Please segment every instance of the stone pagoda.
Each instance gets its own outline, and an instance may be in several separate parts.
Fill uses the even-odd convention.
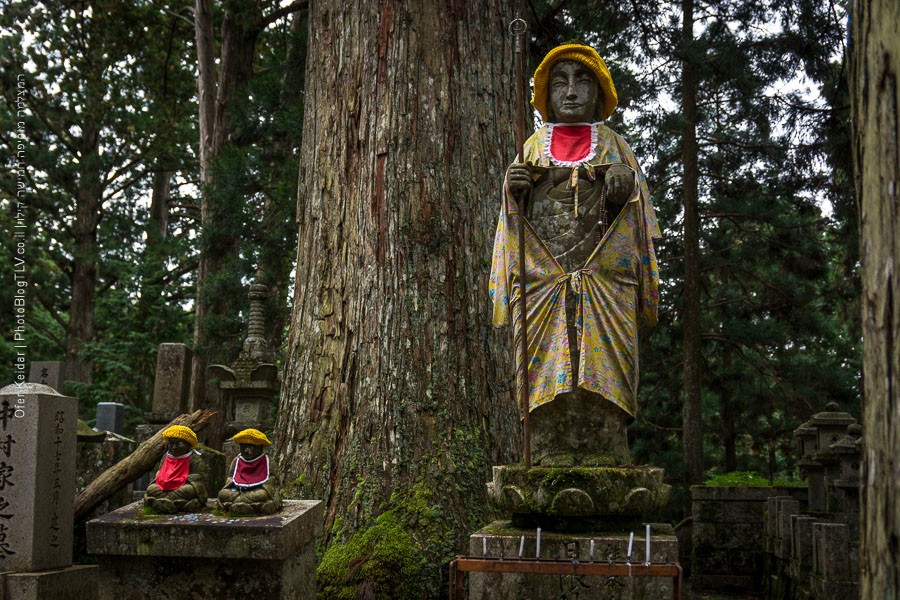
[[[208,372],[210,379],[218,379],[225,413],[226,433],[229,437],[238,431],[248,428],[263,430],[271,428],[271,404],[280,388],[277,368],[274,362],[274,354],[264,336],[265,329],[264,304],[269,289],[263,284],[252,284],[248,293],[250,301],[248,332],[237,360],[231,366],[211,365]]]

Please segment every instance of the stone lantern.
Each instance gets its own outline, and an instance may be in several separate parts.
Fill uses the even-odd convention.
[[[830,504],[826,487],[826,474],[835,478],[839,472],[839,463],[836,456],[831,451],[830,447],[846,434],[847,427],[856,421],[849,413],[839,412],[839,406],[834,402],[826,404],[825,411],[817,413],[806,423],[794,432],[800,440],[803,457],[798,463],[802,474],[808,478],[808,504],[810,512],[825,512]]]
[[[859,424],[854,423],[847,428],[847,434],[831,446],[832,453],[836,456],[839,463],[839,471],[836,478],[830,483],[835,489],[834,497],[836,501],[834,511],[846,512],[850,515],[858,515],[859,507],[860,464],[861,455],[862,429]]]
[[[808,423],[817,430],[818,440],[817,442],[819,451],[827,451],[831,445],[839,441],[847,432],[847,428],[852,424],[856,423],[856,419],[846,412],[839,412],[839,407],[837,403],[831,402],[826,405],[825,411],[815,414]]]
[[[264,302],[269,289],[264,285],[254,283],[250,288],[249,297],[250,301],[248,333],[239,356],[232,366],[211,365],[208,372],[210,378],[218,379],[223,398],[226,423],[226,434],[230,436],[244,428],[267,429],[271,426],[271,404],[280,387],[277,368],[274,362],[274,353],[269,350],[267,341],[264,337],[265,324],[264,315]]]
[[[818,437],[816,429],[810,426],[810,422],[806,422],[796,429],[793,436],[798,440],[799,452],[801,460],[806,459],[813,459],[814,456],[818,449],[817,442]]]
[[[859,486],[860,476],[860,468],[862,432],[862,427],[857,422],[848,427],[847,434],[843,437],[831,447],[832,451],[839,456],[841,467],[840,477],[835,483],[839,482],[844,485],[851,485],[855,487]]]

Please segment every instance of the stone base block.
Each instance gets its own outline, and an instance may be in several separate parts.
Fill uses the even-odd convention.
[[[468,600],[556,600],[560,598],[577,598],[581,600],[661,600],[673,597],[673,579],[665,577],[614,577],[472,572],[468,574]],[[540,557],[546,559],[576,559],[583,562],[591,560],[591,542],[593,541],[595,561],[625,561],[629,539],[629,532],[583,532],[575,534],[541,531]],[[511,521],[498,521],[469,536],[469,556],[517,557],[524,536],[523,557],[534,558],[536,554],[536,531],[513,528]],[[678,559],[678,543],[670,524],[654,524],[651,528],[651,561],[655,563],[676,563]],[[644,528],[635,533],[632,561],[636,564],[645,560]]]
[[[262,560],[213,560],[197,558],[146,557],[136,561],[134,557],[104,556],[99,559],[101,574],[99,584],[100,598],[124,600],[181,600],[270,598],[274,600],[315,599],[315,574],[316,562],[314,541],[310,541],[294,556],[284,561]]]
[[[61,569],[37,572],[5,573],[0,576],[0,600],[98,600],[98,567],[94,565],[76,565]]]
[[[230,518],[206,512],[189,514],[142,516],[141,503],[134,503],[88,523],[88,551],[97,556],[100,568],[99,585],[100,597],[122,600],[189,600],[254,598],[289,599],[315,599],[315,537],[322,531],[323,505],[318,501],[285,501],[284,509],[275,515],[243,518]]]

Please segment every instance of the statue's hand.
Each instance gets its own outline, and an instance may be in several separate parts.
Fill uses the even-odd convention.
[[[530,165],[526,163],[512,163],[507,172],[507,178],[509,190],[517,197],[522,193],[530,192],[533,183]]]
[[[631,195],[634,189],[634,172],[631,168],[624,164],[619,163],[611,166],[607,172],[605,178],[605,182],[607,186],[607,201],[616,204],[624,204]]]

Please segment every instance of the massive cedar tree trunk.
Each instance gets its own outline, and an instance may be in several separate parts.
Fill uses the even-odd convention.
[[[703,446],[701,412],[701,392],[702,370],[700,308],[700,269],[698,193],[699,170],[698,163],[698,147],[696,135],[698,78],[693,49],[694,0],[683,0],[682,44],[684,52],[682,78],[682,105],[684,122],[682,134],[684,224],[683,228],[684,258],[684,287],[682,316],[684,365],[683,398],[683,458],[685,465],[685,483],[691,485],[701,483],[703,476]]]
[[[900,287],[896,270],[900,262],[898,191],[900,183],[900,98],[900,5],[894,0],[857,0],[851,17],[853,49],[850,96],[853,100],[854,149],[858,199],[861,212],[861,249],[863,294],[864,374],[865,383],[863,481],[861,518],[862,598],[900,599],[900,564],[897,560],[900,536],[900,339]]]
[[[507,25],[514,15],[513,0],[426,2],[415,0],[328,1],[312,2],[298,199],[298,262],[285,377],[275,441],[276,453],[290,481],[303,484],[302,494],[325,500],[327,533],[337,517],[345,532],[365,525],[374,511],[396,505],[410,489],[421,489],[455,528],[455,541],[480,524],[470,517],[484,507],[489,465],[508,462],[519,452],[519,425],[511,390],[513,366],[508,359],[509,332],[491,330],[487,283],[503,173],[514,154],[513,95]]]

